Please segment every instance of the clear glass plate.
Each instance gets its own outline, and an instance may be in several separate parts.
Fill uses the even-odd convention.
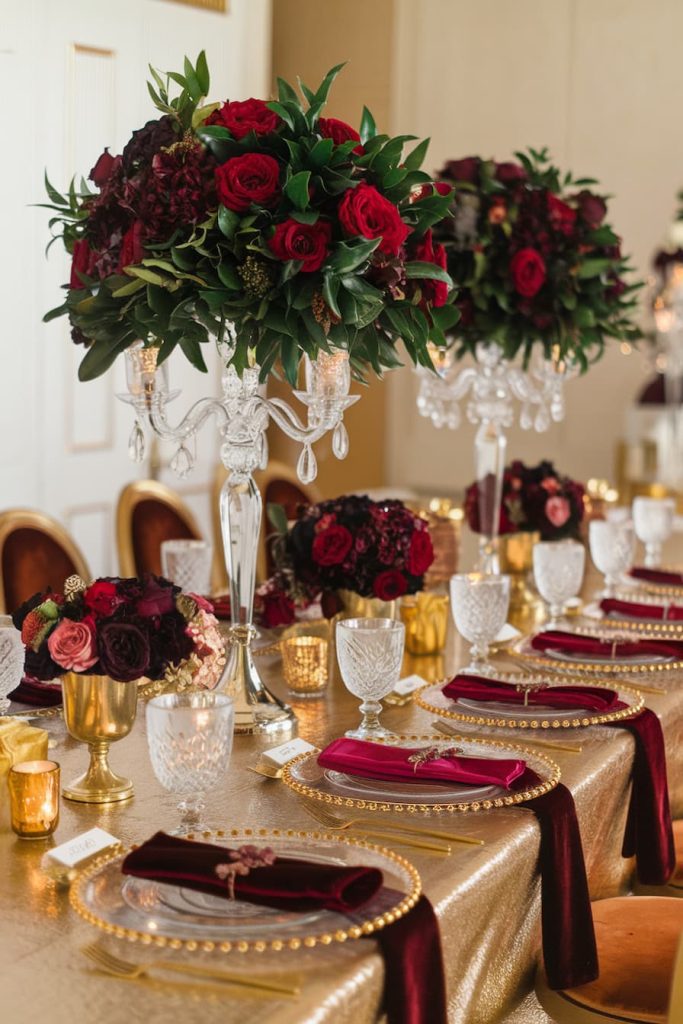
[[[332,788],[345,795],[357,795],[367,794],[369,798],[385,800],[389,799],[402,801],[418,799],[427,803],[454,799],[467,800],[490,799],[506,791],[503,787],[492,785],[475,785],[440,782],[425,783],[402,780],[393,781],[372,779],[324,769],[324,775]]]
[[[550,706],[537,703],[525,706],[521,704],[511,704],[506,702],[478,701],[469,698],[459,697],[456,702],[461,708],[470,709],[478,714],[488,713],[497,717],[501,715],[512,714],[517,718],[524,718],[533,719],[541,716],[548,720],[560,720],[589,710],[579,707],[561,708],[556,705]]]

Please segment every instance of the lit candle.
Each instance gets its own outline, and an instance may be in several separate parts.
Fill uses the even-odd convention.
[[[10,793],[12,828],[21,839],[42,839],[52,834],[57,827],[59,816],[60,769],[56,762],[47,760],[25,761],[14,765],[10,769],[8,780]]]

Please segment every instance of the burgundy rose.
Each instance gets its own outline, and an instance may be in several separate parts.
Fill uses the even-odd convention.
[[[501,162],[495,164],[494,175],[495,179],[501,184],[506,185],[511,185],[520,182],[526,181],[528,177],[527,173],[521,165],[514,162]]]
[[[345,526],[335,525],[315,535],[312,545],[311,554],[313,561],[319,565],[324,566],[338,565],[342,563],[353,546],[353,538],[351,533]]]
[[[362,183],[353,189],[349,189],[344,195],[339,206],[339,220],[346,234],[350,236],[360,236],[369,239],[382,238],[378,250],[391,255],[396,255],[408,236],[410,228],[402,221],[398,208],[381,194],[374,186]]]
[[[406,563],[408,571],[411,575],[422,576],[427,570],[434,560],[434,552],[431,538],[428,530],[424,529],[420,530],[416,530],[412,535]]]
[[[455,160],[448,161],[439,176],[449,178],[459,182],[466,182],[472,184],[477,184],[479,180],[479,176],[481,161],[479,157],[474,156]]]
[[[52,658],[63,670],[81,673],[85,672],[97,662],[98,658],[93,620],[89,616],[81,621],[74,621],[65,618],[55,627],[48,637],[47,644],[49,652]]]
[[[160,118],[148,121],[142,128],[134,131],[130,140],[124,148],[121,159],[124,171],[127,177],[132,177],[136,170],[142,165],[149,165],[154,155],[162,149],[167,148],[177,141],[180,124],[178,119],[169,115],[165,115]]]
[[[547,197],[549,218],[551,223],[555,229],[566,236],[570,236],[574,230],[576,218],[576,211],[566,203],[553,194],[549,192]]]
[[[79,275],[91,276],[93,271],[96,255],[91,249],[88,240],[84,238],[75,241],[73,247],[70,281],[70,289],[82,289],[86,287]]]
[[[522,296],[530,298],[536,295],[546,280],[546,265],[540,253],[535,249],[529,247],[520,250],[514,255],[510,263],[510,272],[515,290]]]
[[[244,101],[228,101],[210,115],[205,124],[216,124],[227,128],[236,140],[244,138],[251,130],[257,135],[269,134],[277,130],[281,120],[278,115],[269,109],[264,101],[254,98],[250,98]]]
[[[318,130],[323,138],[331,138],[336,145],[353,140],[360,143],[360,136],[354,128],[345,122],[336,118],[324,118],[322,117],[318,119]],[[365,151],[361,143],[353,149],[354,153],[362,154]]]
[[[392,601],[400,597],[407,592],[408,587],[408,583],[405,576],[398,570],[394,569],[389,569],[379,574],[375,579],[373,583],[373,595],[383,601]]]
[[[291,624],[295,618],[295,606],[293,600],[287,595],[279,590],[262,595],[261,599],[262,605],[261,620],[266,629]]]
[[[577,194],[576,199],[580,215],[591,229],[596,229],[599,227],[607,213],[607,207],[605,201],[600,197],[595,195],[587,190],[583,190]]]
[[[302,260],[301,272],[308,273],[318,270],[326,260],[331,234],[331,224],[327,221],[319,220],[314,224],[301,224],[291,218],[277,225],[275,232],[269,243],[270,248],[279,260]]]
[[[557,496],[552,496],[546,501],[544,510],[547,518],[554,527],[559,528],[563,527],[567,522],[570,516],[571,512],[569,501],[565,497]]]
[[[141,221],[136,220],[125,233],[122,240],[120,254],[118,271],[122,272],[125,267],[138,264],[144,259],[144,250],[142,241],[143,233],[143,226]]]
[[[90,585],[83,594],[83,601],[86,607],[96,615],[109,617],[124,600],[118,595],[116,584],[107,580],[99,580]]]
[[[25,652],[24,668],[24,672],[26,676],[42,681],[49,681],[61,675],[64,670],[54,662],[50,655],[47,644],[43,644],[37,652],[29,649]]]
[[[145,632],[133,623],[111,622],[101,626],[99,633],[100,664],[103,673],[118,681],[131,682],[146,674],[150,664],[150,646],[148,637]]]
[[[144,580],[144,589],[142,595],[138,601],[136,610],[139,615],[146,618],[165,615],[175,609],[174,585],[162,577],[151,575]]]
[[[174,609],[162,616],[149,619],[144,624],[148,626],[149,664],[145,675],[153,679],[162,678],[167,667],[171,664],[178,665],[187,659],[196,648],[194,639],[187,631],[187,624],[182,614]]]
[[[199,145],[174,147],[170,150],[157,153],[152,160],[152,166],[145,183],[145,188],[140,204],[140,218],[143,222],[145,238],[166,239],[181,227],[185,229],[205,218],[209,210],[215,207],[216,203],[213,158]]]
[[[103,152],[92,169],[89,174],[89,180],[93,181],[96,186],[101,188],[107,181],[111,175],[113,169],[121,159],[120,157],[113,157],[106,147]]]
[[[230,159],[215,170],[218,200],[227,208],[236,212],[244,212],[253,204],[268,207],[276,203],[279,193],[279,164],[273,157],[258,153],[249,153]]]
[[[428,229],[423,238],[415,247],[413,258],[418,261],[432,263],[445,270],[447,265],[446,250],[442,244],[433,245],[432,230]],[[421,279],[420,283],[423,296],[434,308],[442,307],[446,302],[448,297],[448,285],[442,281],[426,279]]]

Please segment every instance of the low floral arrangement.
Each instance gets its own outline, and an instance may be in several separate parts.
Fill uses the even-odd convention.
[[[64,303],[44,318],[69,315],[73,340],[88,349],[78,371],[82,381],[99,376],[137,339],[159,348],[158,361],[163,362],[177,346],[195,367],[206,372],[203,348],[212,338],[225,339],[231,323],[235,333],[226,361],[239,371],[256,362],[265,375],[279,366],[294,386],[301,355],[330,349],[349,349],[356,372],[400,366],[396,350],[400,339],[414,362],[431,365],[427,346],[430,336],[438,341],[459,316],[451,304],[444,248],[433,243],[430,227],[447,213],[450,188],[436,188],[420,167],[427,149],[427,140],[403,155],[411,136],[378,135],[371,113],[364,109],[359,132],[341,120],[321,116],[331,85],[343,65],[331,69],[316,92],[301,84],[302,99],[289,84],[279,79],[278,101],[250,100],[204,103],[211,82],[203,51],[194,65],[186,58],[183,72],[161,75],[151,68],[150,96],[161,114],[134,133],[119,156],[104,151],[89,174],[94,190],[82,179],[63,195],[46,180],[52,227],[73,259]]]
[[[202,597],[184,592],[164,578],[150,574],[140,579],[102,578],[87,585],[78,577],[71,577],[66,581],[63,594],[49,592],[35,594],[11,616],[25,644],[25,675],[46,682],[65,673],[106,675],[117,681],[131,682],[143,677],[152,680],[162,680],[178,689],[215,687],[225,662],[224,646],[211,607]]]
[[[458,357],[473,351],[479,341],[496,341],[510,360],[521,352],[526,363],[534,346],[540,343],[547,358],[573,361],[583,371],[602,354],[607,337],[631,341],[641,336],[631,320],[636,303],[635,293],[641,285],[627,283],[623,275],[630,269],[621,252],[621,240],[607,221],[607,202],[592,190],[594,179],[574,179],[570,173],[562,175],[550,162],[547,150],[516,153],[517,162],[497,162],[474,156],[448,161],[438,177],[453,188],[452,215],[434,229],[434,238],[447,249],[447,268],[458,291],[457,305],[461,315],[456,331],[455,350]]]
[[[257,599],[263,606],[262,620],[280,618],[274,625],[292,622],[296,609],[321,599],[325,615],[334,614],[340,607],[334,596],[340,590],[352,591],[361,596],[390,601],[422,589],[424,574],[435,559],[427,522],[413,513],[397,500],[375,502],[366,496],[343,496],[301,509],[295,523],[289,527],[283,508],[271,504],[268,508],[269,517],[277,531],[273,551],[277,568],[274,576],[261,587]]]
[[[584,516],[584,488],[582,484],[558,473],[551,461],[543,461],[533,468],[520,461],[514,461],[504,470],[499,526],[499,534],[504,535],[519,532],[539,532],[542,540],[557,540],[569,537],[578,537],[580,524]],[[479,485],[475,482],[468,487],[465,495],[464,512],[467,523],[474,532],[480,533]]]

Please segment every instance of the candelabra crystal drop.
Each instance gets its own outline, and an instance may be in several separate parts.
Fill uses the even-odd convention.
[[[144,433],[138,420],[136,419],[129,438],[128,451],[129,456],[135,463],[140,463],[144,460],[145,452],[145,440]]]

